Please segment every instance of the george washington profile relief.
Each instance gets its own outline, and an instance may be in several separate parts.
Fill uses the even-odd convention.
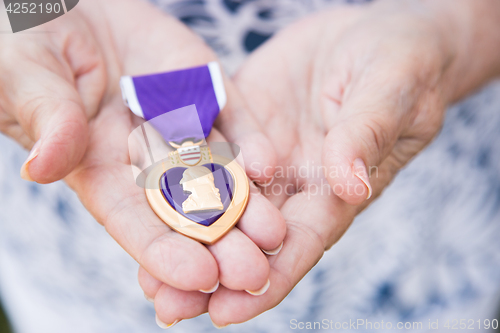
[[[186,169],[180,182],[185,192],[191,192],[190,196],[182,203],[182,207],[185,214],[198,211],[220,210],[224,209],[220,196],[219,190],[214,183],[214,177],[211,171],[207,168],[203,166],[197,166]]]

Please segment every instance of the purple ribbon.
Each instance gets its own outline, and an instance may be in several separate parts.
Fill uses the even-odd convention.
[[[220,68],[216,61],[203,66],[157,74],[133,77],[129,76],[122,77],[120,82],[125,103],[137,115],[148,121],[152,120],[152,124],[162,135],[165,141],[181,142],[187,138],[204,139],[210,134],[213,124],[220,111],[226,103],[226,97]],[[164,118],[158,117],[175,110],[181,111]],[[201,123],[202,133],[199,132]]]

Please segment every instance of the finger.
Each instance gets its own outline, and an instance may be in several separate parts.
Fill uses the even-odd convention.
[[[236,226],[255,243],[261,249],[270,253],[277,251],[285,238],[286,230],[286,223],[280,211],[266,198],[261,194],[252,182],[249,201],[245,212]]]
[[[325,249],[332,245],[345,232],[355,213],[355,208],[347,204],[338,198],[330,194],[315,195],[307,192],[301,192],[291,198],[282,208],[282,212],[287,222],[288,229],[283,248],[278,255],[270,258],[271,269],[269,290],[261,296],[255,297],[242,292],[221,288],[213,294],[209,304],[209,312],[213,322],[217,325],[224,326],[228,324],[244,322],[279,304],[300,280],[320,259]]]
[[[217,120],[216,125],[224,134],[229,141],[233,142],[239,146],[245,163],[245,170],[250,179],[262,184],[268,183],[274,177],[274,169],[276,165],[276,154],[271,143],[263,133],[261,128],[254,116],[250,113],[245,101],[232,82],[226,79],[225,82],[228,98],[227,106],[222,111]]]
[[[208,250],[202,244],[173,231],[162,221],[156,215],[151,209],[148,203],[143,189],[137,186],[133,179],[130,166],[116,163],[109,163],[102,166],[94,166],[88,169],[83,166],[67,178],[68,183],[80,196],[81,200],[99,222],[103,224],[110,235],[152,276],[156,279],[179,289],[186,290],[210,289],[215,285],[218,279],[218,271],[217,264]]]
[[[25,179],[42,183],[49,183],[60,179],[67,175],[80,161],[86,149],[88,138],[88,128],[87,119],[83,105],[77,92],[68,82],[50,71],[32,64],[26,64],[27,70],[36,74],[29,76],[15,76],[12,80],[11,90],[5,93],[8,98],[6,110],[14,116],[25,132],[31,138],[33,147],[29,157],[23,166],[21,173]]]
[[[148,301],[153,302],[155,298],[158,291],[163,284],[162,282],[156,279],[147,272],[144,268],[140,267],[138,274],[138,280],[139,284],[144,292],[145,297]]]
[[[326,167],[325,174],[335,194],[350,204],[357,205],[371,197],[373,189],[370,182],[370,175],[389,154],[392,150],[401,132],[405,113],[400,100],[401,96],[396,88],[375,88],[372,84],[367,87],[353,88],[350,92],[341,106],[333,124],[326,137],[323,152],[323,162]],[[324,108],[337,103],[326,98]]]
[[[8,84],[2,84],[0,108],[7,112],[17,122],[24,133],[23,140],[24,145],[33,150],[21,170],[21,174],[25,179],[42,183],[49,183],[60,179],[67,175],[81,159],[86,149],[88,137],[88,119],[96,110],[104,91],[105,83],[105,71],[100,54],[91,34],[82,23],[72,22],[64,30],[54,27],[58,32],[57,37],[49,40],[42,39],[36,43],[27,36],[23,43],[16,42],[8,47],[10,51],[0,53],[0,60],[2,64],[2,77],[8,78]],[[9,43],[13,40],[4,40]]]
[[[211,295],[195,291],[182,291],[165,284],[163,284],[156,295],[155,302],[155,309],[157,313],[157,323],[160,327],[165,329],[173,326],[182,320],[192,318],[200,315],[208,311],[208,303]]]
[[[269,264],[265,256],[259,248],[243,233],[238,228],[234,228],[215,244],[208,246],[208,248],[218,263],[220,283],[228,288],[235,290],[247,290],[250,292],[258,291],[267,284],[269,273]]]
[[[277,249],[283,241],[286,231],[286,227],[285,222],[278,209],[268,200],[261,194],[259,189],[252,183],[250,183],[250,195],[248,205],[244,213],[236,226],[251,239],[257,246],[266,251],[271,251]],[[225,137],[218,131],[214,129],[209,136],[208,140],[212,142],[226,142]]]

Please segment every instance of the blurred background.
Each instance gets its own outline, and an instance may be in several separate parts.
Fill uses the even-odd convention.
[[[301,321],[313,321],[325,318],[341,321],[357,318],[391,321],[425,321],[438,318],[442,321],[459,318],[474,319],[498,318],[500,290],[500,141],[500,82],[495,82],[450,109],[443,130],[433,143],[402,171],[380,199],[358,217],[343,238],[322,259],[278,307],[247,323],[226,328],[225,332],[288,332],[291,317]],[[136,280],[137,265],[106,233],[83,208],[75,194],[62,182],[45,186],[27,183],[19,178],[19,170],[28,153],[17,145],[0,134],[0,203],[0,284],[2,299],[13,324],[19,332],[82,332],[162,332],[155,324],[153,306],[144,299]],[[307,14],[333,6],[369,2],[361,0],[231,0],[209,1],[151,0],[160,8],[178,17],[198,33],[215,49],[228,73],[234,73],[245,57],[281,28]],[[178,324],[171,332],[217,332],[206,315]],[[0,309],[0,333],[10,332],[4,314]],[[30,209],[24,209],[27,199],[31,204]]]
[[[9,322],[6,317],[1,304],[0,305],[0,333],[11,333]]]
[[[11,333],[10,327],[7,319],[3,311],[3,309],[0,305],[0,333]]]

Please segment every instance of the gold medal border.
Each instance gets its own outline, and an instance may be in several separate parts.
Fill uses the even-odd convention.
[[[189,237],[208,245],[212,245],[225,235],[238,221],[245,210],[249,197],[249,186],[248,179],[244,170],[235,160],[231,160],[221,156],[213,155],[213,163],[222,165],[228,170],[233,177],[234,181],[234,191],[233,198],[227,210],[218,220],[208,227],[199,224],[179,214],[168,202],[165,198],[161,190],[160,180],[162,175],[168,170],[175,167],[180,167],[180,165],[173,165],[168,162],[164,162],[153,168],[146,179],[146,194],[148,202],[158,217],[174,230]]]

